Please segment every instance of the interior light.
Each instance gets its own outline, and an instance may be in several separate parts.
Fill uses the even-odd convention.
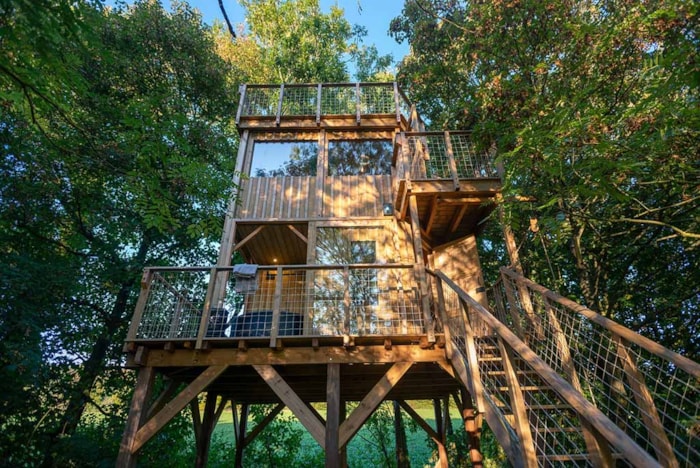
[[[391,203],[384,203],[383,206],[383,214],[386,216],[392,216],[394,213],[393,207]]]

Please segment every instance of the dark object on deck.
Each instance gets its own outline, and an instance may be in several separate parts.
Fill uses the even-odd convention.
[[[231,337],[263,337],[270,336],[272,324],[273,311],[260,311],[248,312],[240,316],[234,318],[231,322]],[[278,336],[302,335],[303,326],[302,315],[293,312],[281,311]]]
[[[212,308],[210,312],[208,329],[207,330],[206,337],[225,337],[225,331],[229,324],[228,316],[229,314],[228,310],[224,308]]]

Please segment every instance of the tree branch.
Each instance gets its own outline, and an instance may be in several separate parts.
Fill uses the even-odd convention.
[[[228,17],[227,13],[223,4],[223,0],[218,0],[218,3],[226,24],[229,32],[234,40],[237,38],[237,37],[230,21]]]

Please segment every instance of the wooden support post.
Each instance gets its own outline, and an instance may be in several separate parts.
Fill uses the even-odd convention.
[[[419,292],[423,314],[425,330],[430,343],[435,343],[434,325],[430,311],[429,292],[422,246],[421,232],[416,197],[414,194],[409,197],[409,204],[412,232],[415,261],[415,269],[419,288]]]
[[[155,371],[153,367],[143,367],[139,369],[135,390],[132,399],[126,426],[120,446],[116,466],[129,468],[136,466],[136,454],[137,450],[134,446],[134,442],[138,431],[145,417],[147,404],[151,394],[153,386]]]
[[[217,410],[216,405],[217,395],[208,391],[205,403],[204,415],[201,419],[197,399],[193,399],[191,403],[193,420],[195,428],[195,443],[196,449],[195,468],[205,468],[207,465],[212,432],[216,423],[216,416]]]
[[[448,468],[448,458],[446,449],[437,431],[432,428],[407,402],[400,400],[399,404],[411,417],[428,435],[437,445],[439,458],[437,463],[435,466],[438,468]]]
[[[461,397],[461,402],[456,404],[460,407],[461,416],[463,420],[465,431],[467,434],[469,445],[469,456],[473,467],[479,467],[483,466],[483,456],[480,450],[481,418],[478,417],[472,402],[472,397],[465,388],[460,389]],[[454,397],[457,402],[457,396],[455,393]]]
[[[410,468],[410,463],[405,428],[402,417],[401,408],[398,401],[394,400],[393,402],[395,439],[396,443],[396,462],[397,468]]]
[[[325,434],[325,464],[326,468],[340,468],[341,463],[340,458],[339,432],[340,422],[340,365],[334,363],[327,366],[327,383],[326,394],[327,410]]]
[[[249,412],[249,406],[246,402],[241,405],[241,410],[238,427],[234,429],[237,435],[237,440],[235,458],[235,468],[243,468],[243,454],[245,447],[244,441],[246,440],[247,423]]]

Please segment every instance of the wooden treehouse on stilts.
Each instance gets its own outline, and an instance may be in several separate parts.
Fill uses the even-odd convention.
[[[608,466],[624,461],[637,466],[688,466],[700,460],[697,384],[700,366],[528,280],[517,270],[502,268],[502,278],[486,294],[475,239],[497,203],[501,182],[490,149],[476,147],[465,132],[428,132],[395,83],[242,86],[236,122],[241,138],[233,183],[237,189],[227,214],[216,267],[154,267],[144,270],[141,292],[126,340],[127,366],[139,372],[117,465],[132,466],[151,438],[185,407],[192,408],[198,466],[206,466],[211,433],[226,404],[232,404],[237,466],[242,465],[244,447],[286,406],[325,451],[326,467],[346,467],[345,447],[382,401],[395,401],[436,441],[440,466],[447,467],[446,437],[447,403],[453,397],[462,415],[473,465],[482,462],[479,443],[482,423],[488,424],[513,466],[575,465]],[[256,428],[246,427],[249,404],[278,404]],[[410,406],[413,400],[433,400],[437,412],[434,428]],[[153,383],[158,373],[166,383],[156,396]],[[325,416],[311,405],[326,403]]]

